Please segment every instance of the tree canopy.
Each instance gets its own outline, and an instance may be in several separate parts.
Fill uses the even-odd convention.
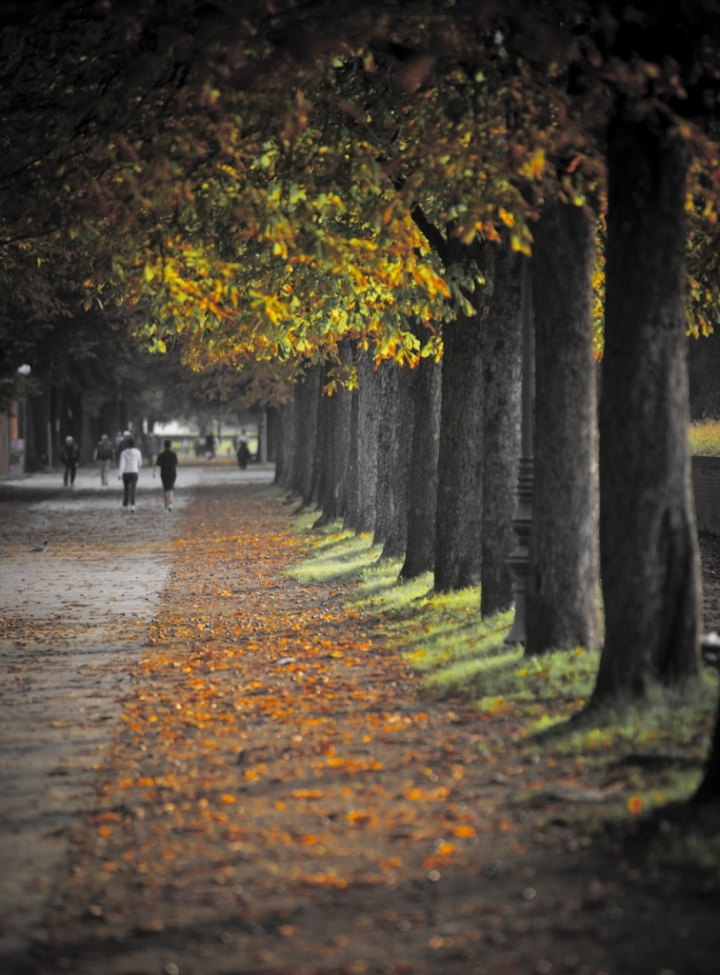
[[[443,323],[468,310],[483,272],[457,248],[444,264],[414,218],[420,208],[437,241],[508,240],[514,249],[530,253],[533,223],[550,197],[590,208],[602,219],[605,208],[605,143],[608,126],[617,114],[650,115],[693,154],[689,192],[689,328],[696,333],[712,330],[718,307],[716,264],[718,51],[716,3],[701,0],[677,4],[553,3],[438,2],[301,4],[292,0],[219,5],[151,0],[132,5],[37,2],[5,5],[0,24],[0,105],[4,149],[0,163],[0,272],[27,319],[56,311],[59,276],[84,285],[86,307],[126,304],[141,340],[160,353],[181,333],[186,360],[196,367],[259,358],[288,360],[335,355],[339,338],[354,337],[377,356],[416,363],[418,355],[441,354]],[[602,322],[602,268],[598,265],[596,320]],[[5,344],[9,372],[23,351]],[[409,318],[426,324],[424,342],[408,326]],[[673,22],[673,44],[659,42]]]

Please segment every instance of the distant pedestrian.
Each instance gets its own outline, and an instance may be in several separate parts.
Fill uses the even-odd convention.
[[[246,440],[240,440],[240,442],[236,453],[238,464],[241,469],[246,469],[251,456],[248,444]]]
[[[63,485],[74,487],[77,465],[79,457],[79,449],[72,436],[67,436],[63,447],[60,454],[60,460],[64,466]]]
[[[167,438],[164,442],[164,450],[158,454],[153,472],[154,478],[159,467],[164,491],[165,510],[172,511],[172,506],[174,494],[174,486],[177,474],[178,458],[176,453],[171,450],[171,440]]]
[[[142,463],[142,456],[140,450],[135,447],[133,438],[129,435],[125,440],[125,448],[120,455],[118,470],[118,479],[123,479],[124,493],[122,505],[124,512],[130,505],[130,512],[135,513],[135,496],[139,473]]]
[[[107,434],[103,434],[95,450],[93,459],[100,464],[101,485],[108,486],[108,471],[114,455],[113,443],[110,442]]]
[[[212,433],[211,433],[206,436],[205,441],[205,449],[207,458],[211,460],[215,459],[216,445],[216,439]]]
[[[127,439],[130,435],[130,431],[126,430],[123,434],[123,430],[118,430],[118,434],[115,438],[115,463],[120,464],[120,455],[127,445]]]
[[[183,438],[182,443],[182,453],[183,457],[187,457],[189,452],[189,444],[187,438]]]

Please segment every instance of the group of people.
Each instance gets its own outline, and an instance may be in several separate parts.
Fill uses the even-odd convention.
[[[142,462],[142,453],[136,446],[130,431],[119,432],[113,443],[107,434],[103,434],[93,454],[93,459],[99,466],[102,485],[107,486],[110,467],[115,462],[118,469],[118,479],[124,482],[123,510],[135,511],[135,498],[139,472]],[[164,491],[165,509],[172,512],[174,486],[177,474],[178,456],[171,448],[171,441],[167,438],[162,452],[158,453],[153,470],[153,478],[159,469]],[[74,486],[79,456],[79,448],[72,436],[67,436],[59,458],[64,466],[63,482],[65,486]],[[236,441],[236,455],[239,467],[245,469],[252,456],[249,447],[249,438],[243,429]],[[208,450],[214,454],[215,438],[211,435],[205,440]]]
[[[103,434],[93,454],[93,460],[99,464],[102,485],[107,486],[109,470],[113,460],[117,461],[118,477],[123,483],[123,511],[129,509],[131,513],[135,512],[136,491],[142,460],[142,455],[129,431],[124,431],[112,444],[107,434]],[[160,476],[163,487],[165,510],[171,511],[174,498],[174,487],[177,475],[178,456],[171,448],[171,440],[165,439],[163,451],[157,455],[153,470],[153,478],[160,470]],[[79,454],[79,449],[72,436],[67,436],[59,458],[64,466],[63,482],[65,486],[74,486]]]
[[[129,508],[131,513],[135,513],[135,497],[140,468],[142,464],[142,455],[140,451],[135,445],[133,437],[126,437],[124,449],[121,451],[118,466],[118,479],[122,479],[124,488],[123,501],[123,510]],[[174,497],[174,487],[177,475],[178,456],[171,448],[171,440],[167,439],[164,442],[164,449],[157,455],[153,470],[153,476],[155,478],[159,469],[164,492],[164,500],[165,510],[171,511]]]

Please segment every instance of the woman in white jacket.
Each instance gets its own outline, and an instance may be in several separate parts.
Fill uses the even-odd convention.
[[[131,513],[135,513],[135,495],[139,472],[142,462],[141,452],[134,445],[134,441],[132,437],[126,439],[126,445],[120,456],[118,471],[118,479],[122,478],[124,487],[123,510],[126,510],[129,504]]]

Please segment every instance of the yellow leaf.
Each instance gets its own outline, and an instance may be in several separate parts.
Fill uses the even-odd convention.
[[[498,214],[501,220],[506,226],[510,227],[514,226],[515,220],[514,216],[502,207],[498,207]]]

